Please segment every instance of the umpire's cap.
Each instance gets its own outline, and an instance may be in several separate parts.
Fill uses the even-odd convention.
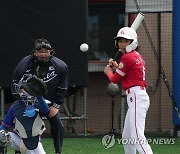
[[[42,96],[46,95],[48,91],[47,86],[43,81],[35,76],[32,76],[32,78],[28,79],[26,83],[25,81],[22,85],[22,88],[29,94],[33,96],[39,97]]]

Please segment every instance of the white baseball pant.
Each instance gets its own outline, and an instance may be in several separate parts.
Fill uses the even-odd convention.
[[[33,150],[28,150],[25,146],[21,138],[16,134],[12,132],[9,132],[11,137],[10,140],[9,144],[8,142],[8,147],[12,149],[17,150],[24,154],[46,154],[46,152],[45,152],[41,142],[39,141],[37,148]]]
[[[144,134],[145,126],[145,121],[147,112],[150,104],[149,97],[145,89],[146,88],[142,89],[142,87],[138,86],[128,89],[128,92],[126,89],[127,98],[128,110],[125,119],[124,127],[122,135],[122,138],[127,140],[131,140],[131,139],[135,141],[134,143],[130,142],[126,144],[123,144],[125,154],[136,154],[136,149],[139,153],[140,154],[153,154],[152,150],[148,142],[143,142],[146,141],[146,138]]]

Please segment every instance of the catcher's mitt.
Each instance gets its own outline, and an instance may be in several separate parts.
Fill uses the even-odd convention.
[[[29,94],[33,96],[39,97],[42,96],[46,95],[48,91],[47,86],[43,81],[35,76],[32,76],[32,78],[28,79],[27,82],[26,82],[22,84],[22,88]]]

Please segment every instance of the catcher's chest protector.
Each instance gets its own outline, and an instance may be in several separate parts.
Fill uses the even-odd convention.
[[[38,144],[37,137],[38,136],[42,134],[45,130],[45,125],[43,121],[39,115],[38,111],[36,111],[35,115],[32,117],[27,117],[25,113],[25,105],[22,101],[18,101],[14,103],[15,122],[15,133],[16,131],[23,140],[23,137],[26,141],[26,143],[25,144],[28,149],[32,149],[32,147],[36,147],[38,145],[32,145],[34,144]],[[31,139],[30,143],[28,143],[28,138],[32,138]],[[32,139],[34,138],[34,143],[32,143]]]

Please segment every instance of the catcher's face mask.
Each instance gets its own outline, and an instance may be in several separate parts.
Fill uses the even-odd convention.
[[[35,103],[36,99],[36,97],[30,95],[23,89],[21,89],[21,92],[19,94],[22,100],[24,101],[26,105],[33,104]]]
[[[33,117],[35,114],[35,110],[34,105],[37,100],[37,98],[28,94],[22,87],[23,82],[24,83],[27,83],[28,80],[32,78],[32,76],[29,76],[25,75],[19,82],[17,88],[18,86],[17,91],[19,94],[22,100],[25,104],[26,105],[25,112],[26,116],[29,117]]]
[[[26,105],[25,109],[25,113],[27,117],[33,117],[34,116],[36,112],[35,109],[34,104],[36,101],[36,97],[30,95],[23,89],[22,88],[20,95],[22,100],[25,104]]]

